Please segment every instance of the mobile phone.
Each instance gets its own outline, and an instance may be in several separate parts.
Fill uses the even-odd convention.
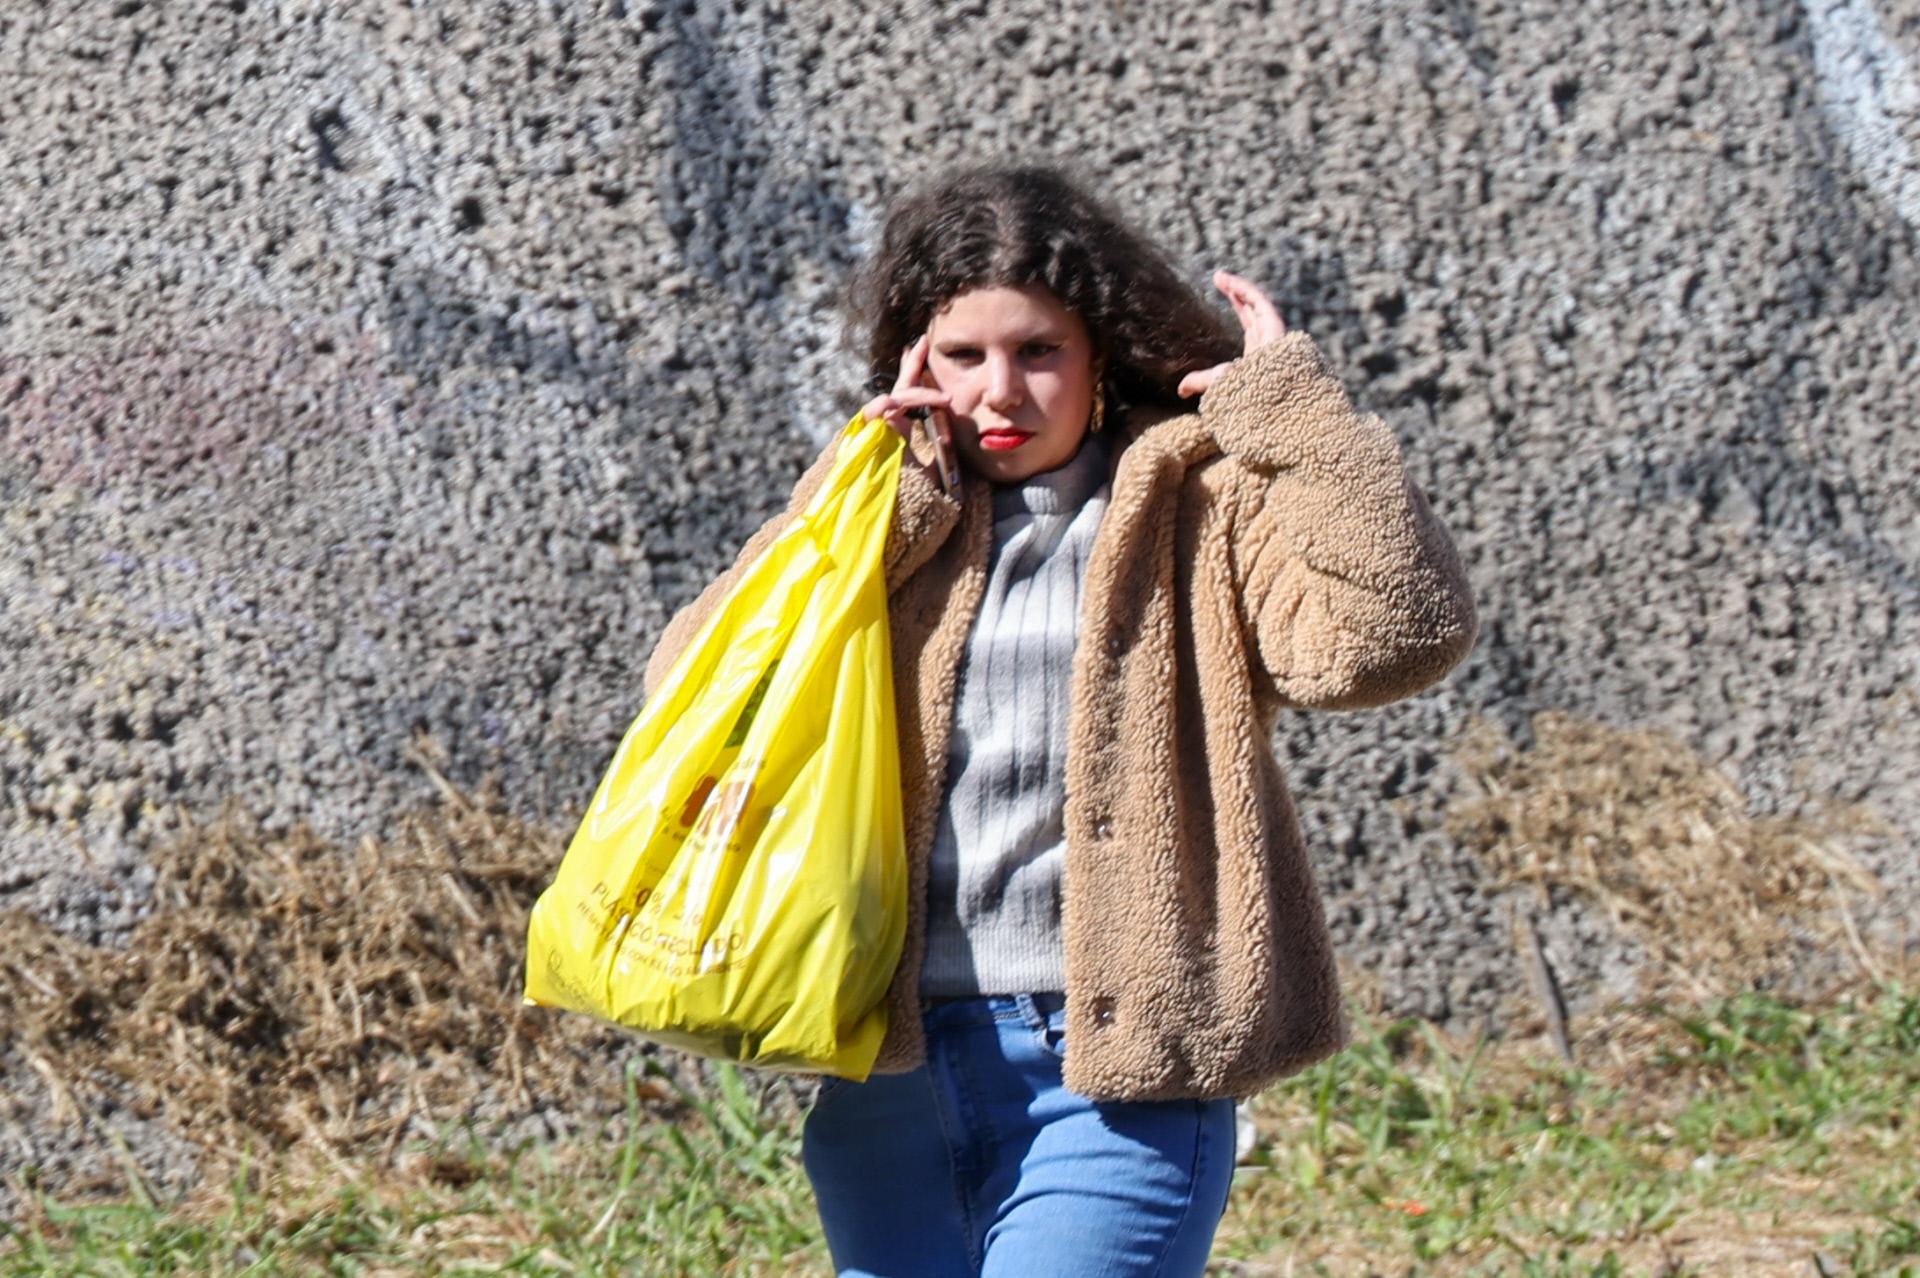
[[[936,465],[943,489],[948,495],[958,499],[960,492],[960,475],[951,450],[945,442],[935,424],[933,410],[929,410],[921,419],[921,424],[933,448],[936,459]]]

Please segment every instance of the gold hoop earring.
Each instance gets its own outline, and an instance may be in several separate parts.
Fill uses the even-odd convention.
[[[1089,427],[1091,433],[1097,434],[1101,432],[1104,426],[1105,406],[1105,399],[1104,386],[1096,387],[1096,393],[1093,404]]]

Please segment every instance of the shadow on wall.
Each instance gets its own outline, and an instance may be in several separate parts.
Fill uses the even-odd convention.
[[[656,189],[660,214],[687,268],[711,284],[736,312],[721,325],[679,338],[710,351],[708,367],[745,369],[771,351],[779,363],[787,404],[771,407],[819,447],[856,401],[862,376],[842,349],[839,305],[843,280],[858,256],[853,205],[837,182],[838,157],[807,144],[798,149],[765,126],[771,109],[769,41],[778,37],[778,10],[757,22],[710,29],[691,6],[671,9],[665,18],[674,28],[662,74],[672,103],[671,130]]]
[[[676,37],[669,43],[667,80],[673,87],[672,133],[657,192],[661,215],[688,266],[710,282],[750,319],[764,315],[777,326],[786,320],[792,297],[788,290],[795,260],[807,256],[836,273],[852,265],[851,206],[832,181],[835,159],[811,149],[800,155],[781,145],[761,123],[773,105],[766,86],[765,30],[741,31],[742,49],[725,49],[692,8],[675,8],[667,15]]]
[[[606,352],[621,350],[623,334],[613,333],[615,341],[582,348],[569,331],[566,312],[545,311],[537,318],[512,297],[497,305],[459,288],[451,276],[430,274],[391,277],[386,284],[384,319],[393,344],[393,357],[403,371],[427,383],[437,382],[448,372],[478,368],[507,369],[538,383],[572,386],[590,401],[618,400],[633,389],[631,362]]]
[[[1809,338],[1804,348],[1731,351],[1725,357],[1734,371],[1751,370],[1732,437],[1705,441],[1667,461],[1646,463],[1611,484],[1617,499],[1640,504],[1657,501],[1698,503],[1702,522],[1716,517],[1752,534],[1789,563],[1831,553],[1907,608],[1920,605],[1920,568],[1908,550],[1870,531],[1889,513],[1869,509],[1847,462],[1848,450],[1861,441],[1836,433],[1834,411],[1847,401],[1871,398],[1866,385],[1837,388],[1824,381],[1810,329],[1825,329],[1888,296],[1900,254],[1920,238],[1920,163],[1905,133],[1920,139],[1920,87],[1904,54],[1887,36],[1869,0],[1803,0],[1804,20],[1792,36],[1793,59],[1813,68],[1823,111],[1793,113],[1787,118],[1795,139],[1791,171],[1781,179],[1796,195],[1787,205],[1795,248],[1767,305],[1781,307]],[[1856,188],[1862,176],[1884,206]]]

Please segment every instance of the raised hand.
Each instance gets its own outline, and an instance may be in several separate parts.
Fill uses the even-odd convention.
[[[928,433],[935,440],[937,456],[946,460],[953,457],[950,425],[943,410],[950,406],[950,395],[922,384],[931,337],[924,334],[904,351],[895,385],[891,391],[874,397],[860,411],[867,420],[881,419],[910,443],[914,422],[925,418]],[[930,473],[949,491],[958,486],[958,472],[941,473],[940,466],[922,465],[909,449],[905,461]]]
[[[924,334],[903,352],[898,375],[893,390],[874,397],[860,411],[867,420],[882,419],[905,438],[910,440],[915,420],[928,414],[922,411],[947,407],[951,399],[946,393],[920,384],[930,346],[930,337]]]
[[[1265,294],[1248,280],[1221,269],[1213,274],[1213,283],[1226,296],[1242,326],[1245,338],[1243,356],[1275,341],[1285,333],[1285,326],[1277,310]],[[1206,391],[1224,370],[1230,366],[1231,362],[1187,373],[1178,386],[1178,395],[1191,398]]]

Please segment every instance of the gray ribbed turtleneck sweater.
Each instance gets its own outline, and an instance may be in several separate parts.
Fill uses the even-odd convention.
[[[1061,919],[1066,753],[1072,661],[1079,629],[1081,588],[1097,528],[1107,506],[1110,445],[1102,436],[1089,436],[1071,460],[1053,471],[993,490],[992,551],[986,588],[969,640],[957,693],[945,794],[930,855],[927,937],[921,992],[927,997],[1062,991],[1065,985]]]

